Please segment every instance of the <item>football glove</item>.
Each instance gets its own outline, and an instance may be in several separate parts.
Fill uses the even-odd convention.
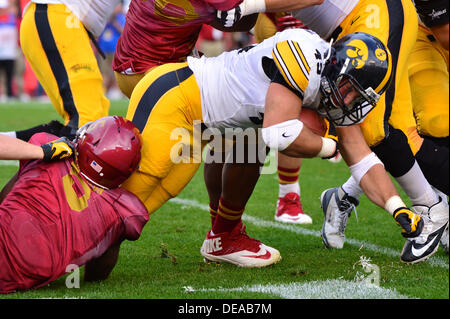
[[[299,20],[290,14],[287,14],[283,16],[278,18],[277,17],[276,26],[278,32],[288,29],[299,28],[307,29],[305,28],[307,28],[305,24],[304,24]]]
[[[395,210],[393,216],[396,222],[402,229],[402,236],[406,238],[410,238],[418,236],[422,231],[424,226],[424,222],[422,218],[417,214],[405,207],[402,207]]]
[[[217,19],[219,20],[220,24],[224,26],[225,27],[232,27],[236,22],[240,20],[242,16],[241,8],[242,7],[238,6],[234,8],[227,11],[217,10]]]
[[[44,153],[43,161],[48,162],[56,160],[59,160],[71,157],[73,155],[75,148],[74,144],[66,137],[62,137],[58,139],[45,144],[41,145]]]

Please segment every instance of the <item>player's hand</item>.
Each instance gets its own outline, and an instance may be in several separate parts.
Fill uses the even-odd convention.
[[[335,143],[335,149],[334,153],[329,156],[323,157],[320,158],[324,159],[331,159],[337,156],[337,155],[339,151],[339,144],[336,138],[328,137],[324,137],[327,138]]]
[[[278,32],[280,32],[287,29],[300,28],[306,29],[307,27],[306,25],[296,18],[290,14],[287,14],[283,16],[278,18],[277,17],[276,27]]]
[[[424,226],[424,222],[422,218],[417,214],[405,207],[395,209],[393,216],[396,222],[402,229],[402,236],[409,238],[419,236],[422,231]]]
[[[41,145],[44,153],[43,161],[47,162],[57,160],[59,160],[71,157],[73,155],[75,148],[74,144],[66,137],[62,137],[54,141]]]
[[[216,15],[218,20],[222,26],[227,27],[231,27],[242,18],[242,10],[240,6],[238,6],[234,8],[227,11],[217,10]]]

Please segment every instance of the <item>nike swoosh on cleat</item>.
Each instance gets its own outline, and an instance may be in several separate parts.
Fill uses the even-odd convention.
[[[242,256],[245,257],[249,258],[266,259],[270,259],[271,255],[272,254],[268,251],[266,250],[265,249],[266,253],[262,255],[252,255]]]
[[[286,135],[286,132],[281,135],[285,138],[291,137],[290,136],[292,135]]]
[[[418,244],[412,243],[411,252],[415,257],[421,257],[435,242],[437,238],[437,231],[426,244]],[[417,249],[416,246],[416,245],[417,245]]]

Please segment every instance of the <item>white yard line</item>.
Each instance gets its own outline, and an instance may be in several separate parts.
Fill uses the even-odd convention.
[[[19,167],[19,163],[18,161],[10,160],[0,160],[0,166],[4,166]]]
[[[292,232],[303,235],[307,235],[320,238],[320,231],[310,230],[299,226],[264,220],[247,214],[244,214],[242,218],[245,221],[260,227],[274,228]],[[363,250],[365,249],[393,257],[399,258],[401,249],[397,250],[372,244],[367,242],[349,238],[346,238],[346,245],[350,245],[355,246]],[[201,203],[195,200],[178,198],[174,198],[169,201],[176,204],[194,207],[205,211],[209,211],[209,206]],[[432,266],[449,269],[449,260],[445,258],[433,256],[425,262]]]
[[[190,293],[201,292],[254,292],[275,295],[287,299],[409,299],[410,297],[402,295],[395,290],[388,289],[373,285],[369,285],[363,282],[350,281],[339,279],[332,279],[323,281],[314,281],[303,283],[275,284],[263,285],[244,286],[235,288],[205,288],[185,287],[186,291]]]

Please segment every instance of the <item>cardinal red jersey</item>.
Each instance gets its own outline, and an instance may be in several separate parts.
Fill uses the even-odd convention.
[[[67,265],[81,266],[92,259],[99,257],[112,245],[120,242],[125,239],[132,240],[138,239],[143,228],[149,218],[146,209],[137,197],[123,189],[105,190],[93,187],[82,178],[72,158],[52,163],[45,163],[41,161],[22,161],[18,174],[18,180],[0,206],[0,292],[10,292],[39,287],[52,281],[65,274]],[[39,145],[57,138],[44,132],[33,136],[31,142]]]
[[[132,0],[127,13],[125,26],[123,32],[118,41],[113,62],[113,71],[130,74],[142,73],[154,66],[171,62],[180,62],[188,56],[194,48],[202,25],[211,23],[215,17],[215,10],[228,10],[240,4],[243,0],[181,0],[177,1],[157,0]]]

